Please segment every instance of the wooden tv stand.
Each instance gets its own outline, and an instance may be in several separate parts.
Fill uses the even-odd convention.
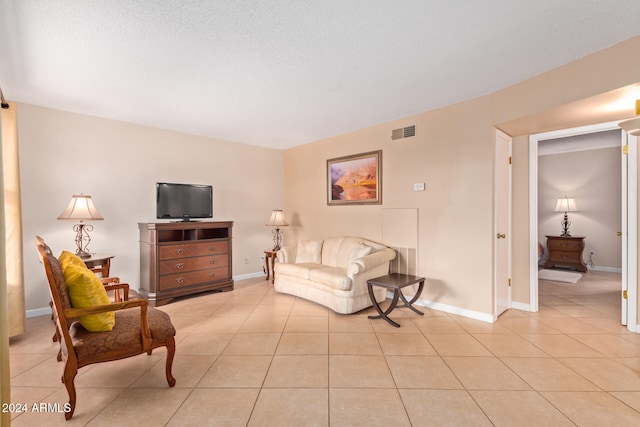
[[[214,290],[230,291],[234,289],[234,282],[232,274],[232,232],[233,222],[202,222],[142,223],[138,224],[140,235],[140,295],[148,300],[150,305],[159,306],[168,303],[174,298]]]

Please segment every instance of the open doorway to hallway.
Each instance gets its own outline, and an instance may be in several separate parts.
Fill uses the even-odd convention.
[[[539,278],[553,278],[557,275],[561,276],[569,269],[586,265],[589,273],[581,273],[580,283],[573,288],[579,289],[587,276],[596,276],[595,271],[610,272],[606,282],[616,290],[617,317],[622,310],[619,292],[622,287],[622,204],[621,129],[613,129],[603,131],[538,141],[538,239],[542,254],[539,263]],[[558,199],[566,198],[575,201],[574,211],[566,213],[569,222],[565,223],[565,212],[556,211]],[[563,233],[569,234],[573,237],[558,239]],[[541,305],[543,290],[539,287],[538,292]],[[561,243],[569,247],[560,249],[554,247]],[[575,272],[567,277],[580,277]],[[554,248],[551,261],[550,247]],[[583,243],[583,247],[571,247]],[[573,283],[560,281],[556,283]]]
[[[635,160],[637,155],[637,139],[620,132],[621,144],[627,149],[618,151],[619,158],[621,163],[621,173],[613,174],[621,180],[621,230],[611,230],[610,234],[620,231],[622,243],[621,287],[618,292],[621,310],[621,323],[627,326],[627,319],[632,319],[628,327],[632,331],[636,330],[636,322],[637,262],[637,165]],[[539,309],[538,280],[539,243],[546,242],[543,229],[539,234],[538,167],[538,156],[539,142],[556,138],[562,138],[613,130],[620,131],[616,123],[605,123],[577,128],[550,132],[530,136],[529,152],[530,166],[530,223],[530,252],[531,256],[530,275],[530,289],[531,307],[534,312]],[[589,183],[599,182],[603,174],[610,174],[607,170],[594,174],[595,178],[579,186],[582,190]],[[589,206],[593,211],[597,210],[596,203]],[[587,255],[591,255],[592,249],[588,249]],[[555,166],[560,169],[563,165]]]

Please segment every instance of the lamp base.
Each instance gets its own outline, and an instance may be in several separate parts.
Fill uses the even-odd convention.
[[[569,221],[567,212],[565,212],[564,215],[563,219],[561,223],[562,227],[562,232],[560,236],[563,237],[571,237],[570,233],[569,232],[570,221]]]
[[[273,230],[272,234],[273,232],[274,239],[273,237],[274,244],[273,248],[271,250],[275,252],[276,251],[280,250],[281,246],[282,238],[282,230],[278,227],[277,227]]]
[[[89,244],[91,240],[90,236],[88,232],[93,230],[93,225],[85,224],[81,222],[81,223],[74,225],[73,229],[76,233],[75,241],[77,249],[76,250],[76,255],[81,258],[87,258],[91,257],[91,253],[87,251]]]

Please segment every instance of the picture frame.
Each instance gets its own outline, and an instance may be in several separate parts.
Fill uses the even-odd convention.
[[[327,160],[327,205],[351,205],[382,204],[382,150],[375,151],[340,157]]]

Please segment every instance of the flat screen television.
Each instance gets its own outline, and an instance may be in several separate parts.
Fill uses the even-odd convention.
[[[194,219],[213,218],[213,187],[209,185],[169,183],[164,183],[156,182],[157,208],[157,219],[178,219],[184,221],[190,221]]]

